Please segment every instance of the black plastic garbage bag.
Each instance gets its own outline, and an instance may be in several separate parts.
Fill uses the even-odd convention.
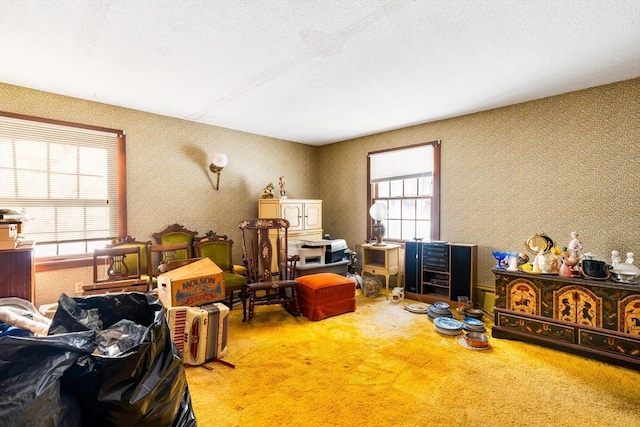
[[[70,395],[61,391],[61,378],[66,370],[75,363],[79,357],[89,354],[93,350],[95,331],[84,331],[43,337],[21,336],[0,336],[0,426],[81,426],[81,412],[78,402]]]
[[[117,334],[123,334],[121,338],[131,344],[131,348],[117,348],[110,346],[106,349],[95,344],[93,353],[79,358],[65,373],[62,379],[62,387],[79,401],[83,418],[83,426],[196,426],[196,421],[192,407],[182,360],[171,339],[164,308],[155,297],[141,293],[117,293],[111,294],[71,298],[63,294],[58,301],[58,307],[51,324],[50,333],[64,333],[90,330],[108,335],[100,343],[118,342]],[[123,321],[128,321],[143,327],[142,333],[136,328]]]

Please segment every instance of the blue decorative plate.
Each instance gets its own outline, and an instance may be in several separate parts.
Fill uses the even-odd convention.
[[[481,320],[473,318],[464,318],[462,322],[466,324],[472,326],[484,327],[484,322]]]
[[[434,320],[434,324],[442,329],[453,330],[462,330],[462,323],[457,320],[453,318],[445,317],[439,317]]]
[[[443,311],[448,311],[450,307],[448,303],[442,302],[436,302],[432,304],[432,306],[434,310]]]

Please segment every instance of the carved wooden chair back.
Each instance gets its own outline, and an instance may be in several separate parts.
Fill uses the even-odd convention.
[[[190,257],[186,257],[190,245],[186,242],[181,242],[179,243],[157,244],[152,244],[149,246],[147,263],[148,267],[148,274],[152,281],[162,272],[159,270],[159,266],[165,264],[176,261],[191,259]]]
[[[140,279],[142,273],[140,259],[140,249],[137,245],[136,246],[122,247],[95,249],[93,255],[93,283],[110,282],[121,280]],[[135,265],[130,267],[131,259],[135,259]]]
[[[253,316],[254,306],[262,304],[281,304],[297,316],[299,312],[297,297],[297,283],[294,279],[296,263],[300,258],[296,255],[292,257],[287,256],[289,220],[281,218],[260,218],[244,220],[239,225],[242,234],[243,252],[243,261],[247,269],[248,283],[246,287],[246,291],[242,293],[244,320],[246,320],[247,312],[246,303],[249,299],[248,315],[250,320]]]
[[[140,292],[147,292],[149,287],[147,279],[142,277],[140,246],[134,245],[132,246],[103,248],[94,250],[92,261],[93,263],[93,283],[82,285],[82,295],[102,294],[113,292],[135,291]],[[134,267],[130,266],[131,260],[135,260]]]
[[[243,242],[243,262],[246,268],[249,283],[275,280],[292,280],[295,276],[295,264],[297,259],[289,260],[287,254],[289,221],[282,218],[259,218],[245,220],[239,224]]]
[[[193,241],[198,232],[189,230],[181,225],[174,223],[166,228],[165,230],[155,233],[152,235],[158,244],[187,243],[188,246],[185,252],[180,251],[176,253],[176,259],[184,259],[193,257]]]
[[[196,237],[193,243],[195,255],[199,257],[208,257],[219,267],[224,271],[233,273],[234,268],[232,258],[232,253],[233,241],[228,239],[226,235],[219,235],[212,231],[208,231],[204,237]]]
[[[140,253],[139,257],[140,265],[140,271],[142,276],[148,280],[150,280],[150,276],[147,275],[148,265],[148,258],[149,248],[151,244],[151,241],[138,241],[134,238],[130,236],[126,236],[126,237],[119,239],[118,242],[108,246],[109,248],[126,247],[140,247]],[[137,269],[138,257],[131,255],[123,259],[129,270]]]

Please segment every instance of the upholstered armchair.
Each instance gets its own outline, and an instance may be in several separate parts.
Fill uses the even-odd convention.
[[[152,235],[158,244],[164,244],[187,243],[188,246],[186,250],[182,251],[177,251],[175,255],[175,259],[184,259],[193,257],[193,241],[198,232],[189,230],[181,225],[174,223],[166,228],[165,230],[155,233]]]
[[[223,271],[226,293],[228,300],[223,301],[232,311],[234,300],[234,294],[239,293],[242,291],[247,282],[247,278],[243,275],[237,274],[234,266],[232,257],[233,241],[228,239],[226,235],[218,235],[212,231],[208,231],[205,237],[196,237],[194,241],[194,249],[197,257],[206,258],[210,259]]]

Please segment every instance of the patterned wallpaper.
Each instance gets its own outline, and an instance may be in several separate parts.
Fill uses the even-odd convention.
[[[560,247],[569,244],[571,230],[578,230],[586,250],[603,259],[610,259],[611,250],[635,252],[640,260],[640,226],[637,207],[640,196],[640,78],[627,81],[388,132],[322,147],[319,158],[320,190],[319,197],[325,200],[325,229],[333,235],[345,237],[351,247],[364,241],[367,214],[366,195],[366,154],[371,151],[435,140],[442,140],[441,167],[441,240],[478,244],[478,283],[492,287],[494,280],[491,270],[495,263],[491,250],[524,251],[524,243],[533,233],[546,232]]]
[[[89,124],[124,130],[127,137],[127,175],[128,233],[138,240],[150,240],[153,234],[173,223],[178,223],[203,235],[209,230],[228,235],[234,242],[234,262],[241,264],[241,242],[238,224],[241,220],[257,216],[257,202],[269,181],[277,185],[279,176],[285,176],[288,198],[317,198],[317,170],[315,166],[318,148],[213,126],[53,94],[0,83],[0,110],[29,115]],[[75,294],[76,283],[92,281],[90,268],[37,273],[36,301],[38,305],[57,301],[60,292]],[[230,160],[221,175],[219,192],[214,189],[215,176],[209,172],[207,156],[215,151],[225,152]]]
[[[257,202],[264,186],[284,174],[289,198],[323,198],[324,230],[334,238],[345,238],[352,249],[366,239],[366,154],[370,151],[434,140],[442,140],[441,239],[479,245],[478,282],[492,287],[493,249],[522,251],[528,236],[543,231],[562,246],[568,244],[570,231],[579,230],[586,250],[606,259],[613,249],[636,252],[640,260],[640,229],[636,214],[640,191],[640,79],[632,80],[364,137],[321,147],[313,147],[89,101],[82,100],[0,83],[0,110],[121,129],[127,134],[128,232],[139,240],[151,239],[151,234],[175,222],[203,234],[210,229],[234,239],[234,260],[240,262],[240,236],[236,225],[241,219],[257,215]],[[90,280],[90,273],[81,269],[37,274],[36,304],[55,302],[60,292],[74,293],[75,283]],[[213,175],[208,171],[207,154],[217,150],[228,154],[229,163],[222,173],[219,192],[213,189]]]

